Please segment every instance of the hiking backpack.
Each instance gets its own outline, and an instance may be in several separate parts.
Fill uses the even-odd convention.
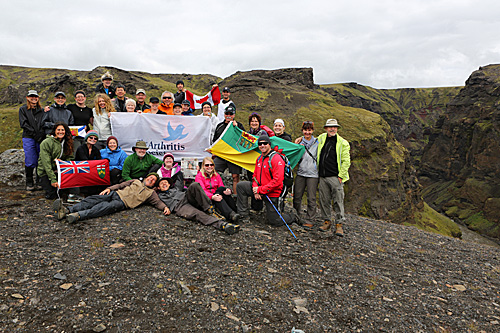
[[[269,165],[269,172],[271,176],[271,178],[273,178],[272,171],[271,173],[272,168],[271,161],[275,154],[276,155],[280,156],[284,162],[284,186],[282,192],[282,196],[286,196],[287,191],[293,186],[294,179],[293,178],[293,171],[290,162],[286,156],[275,151],[272,151],[269,155],[268,161]],[[262,154],[259,158],[259,159],[262,158]]]

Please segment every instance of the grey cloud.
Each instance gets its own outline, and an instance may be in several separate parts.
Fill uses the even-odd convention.
[[[500,8],[500,2],[489,0],[475,2],[467,0],[377,1],[255,1],[213,1],[208,3],[203,1],[83,1],[40,0],[34,7],[31,1],[6,2],[1,5],[2,13],[8,13],[0,23],[0,63],[42,67],[55,67],[87,70],[100,65],[110,65],[126,69],[168,73],[207,73],[225,77],[239,70],[264,69],[305,66],[314,68],[316,82],[321,83],[348,82],[353,81],[379,88],[462,85],[472,71],[483,65],[499,61],[500,45],[496,35],[500,28],[500,20],[496,17]]]

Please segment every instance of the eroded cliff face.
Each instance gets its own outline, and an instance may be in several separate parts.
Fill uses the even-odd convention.
[[[462,220],[472,229],[494,237],[500,237],[500,89],[500,65],[490,65],[473,72],[460,92],[449,104],[446,112],[437,123],[433,133],[423,155],[419,175],[426,187],[425,198],[444,211],[450,216]]]
[[[380,114],[389,124],[396,138],[411,153],[413,166],[418,167],[422,153],[431,132],[440,116],[446,111],[446,105],[455,97],[462,87],[418,88],[386,89],[376,89],[355,83],[344,83],[321,86],[333,96],[339,104],[352,107],[361,108]]]

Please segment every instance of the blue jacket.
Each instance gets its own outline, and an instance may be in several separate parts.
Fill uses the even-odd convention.
[[[128,155],[119,147],[114,151],[112,151],[108,148],[105,148],[100,150],[101,158],[103,159],[107,159],[111,162],[109,164],[110,166],[110,170],[112,170],[116,168],[122,170],[123,166],[125,160]]]

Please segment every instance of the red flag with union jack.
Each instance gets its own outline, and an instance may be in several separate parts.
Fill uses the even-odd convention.
[[[69,188],[102,185],[110,185],[109,164],[109,160],[102,160],[74,161],[63,161],[57,160],[56,163],[58,171],[58,183],[60,189]]]

